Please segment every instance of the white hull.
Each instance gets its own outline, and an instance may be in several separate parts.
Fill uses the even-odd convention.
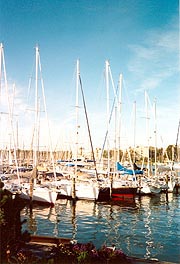
[[[50,189],[46,187],[35,187],[33,190],[32,202],[33,201],[44,203],[55,204],[57,197],[57,192]],[[29,189],[22,189],[22,194],[21,192],[20,196],[22,199],[30,200],[30,193]]]
[[[173,191],[175,187],[175,183],[176,185],[175,181],[171,181],[171,179],[168,183],[168,191],[169,193],[173,192]]]
[[[75,195],[77,199],[96,200],[98,199],[99,193],[99,188],[98,184],[90,181],[77,181],[75,184]],[[58,189],[58,194],[61,196],[68,197],[72,197],[73,188],[73,184],[72,180],[62,180],[58,182],[57,181],[56,185]]]
[[[180,162],[175,162],[172,167],[173,167],[174,170],[180,170]]]
[[[61,196],[68,197],[72,197],[72,184],[71,180],[61,180],[55,183],[55,186],[56,184],[58,190],[58,194]]]
[[[149,185],[151,193],[153,194],[157,194],[161,193],[162,189],[162,188],[158,186],[152,186],[154,185],[150,186]]]
[[[141,186],[140,191],[142,194],[151,194],[151,190],[149,186],[147,185],[143,186]]]
[[[158,184],[153,182],[142,181],[140,188],[140,192],[143,194],[157,194],[161,193],[162,189],[161,185]]]
[[[79,182],[77,183],[76,184],[76,197],[79,199],[96,200],[98,199],[99,193],[99,188],[97,184],[95,184],[87,182]]]

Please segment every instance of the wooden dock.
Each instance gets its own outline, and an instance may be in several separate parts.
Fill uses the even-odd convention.
[[[53,246],[58,246],[62,244],[66,245],[67,247],[75,242],[72,239],[68,238],[52,237],[48,236],[34,235],[30,235],[30,240],[27,244],[28,249],[32,252],[33,252],[38,256],[42,257],[46,256],[47,252],[51,252]],[[129,263],[134,264],[178,264],[176,263],[169,262],[163,261],[159,261],[155,259],[141,259],[134,257],[127,257],[127,260],[129,260]]]
[[[44,245],[48,245],[50,246],[55,245],[57,246],[61,244],[68,245],[73,243],[72,239],[68,238],[51,237],[49,236],[34,235],[30,235],[30,239],[29,243],[31,243],[32,245],[32,243]]]

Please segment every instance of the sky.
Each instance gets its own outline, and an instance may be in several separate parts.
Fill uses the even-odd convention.
[[[154,144],[165,147],[176,142],[180,112],[180,86],[179,77],[180,69],[179,0],[101,0],[91,1],[79,0],[75,1],[45,0],[0,0],[0,41],[3,45],[9,94],[14,94],[13,105],[13,114],[18,124],[18,143],[20,147],[30,145],[34,123],[34,114],[33,107],[30,103],[29,94],[32,96],[35,83],[35,47],[39,46],[41,69],[46,101],[45,108],[43,99],[39,108],[46,109],[47,115],[42,116],[40,145],[44,146],[51,140],[53,149],[72,147],[77,141],[82,148],[89,143],[87,124],[80,89],[78,107],[76,107],[76,63],[78,58],[80,63],[80,74],[91,137],[94,148],[102,148],[104,144],[108,140],[111,147],[118,143],[121,147]],[[120,73],[122,76],[122,95],[119,103],[120,94],[118,85]],[[109,64],[109,74],[105,73],[105,64],[107,60]],[[1,91],[1,113],[4,106],[3,93]],[[6,128],[4,135],[1,131],[1,145],[4,137],[8,133]],[[107,76],[109,76],[109,93],[107,93]],[[108,122],[111,109],[113,110],[110,125]],[[1,88],[3,92],[3,74],[1,74]],[[110,131],[105,142],[107,128]],[[145,93],[149,99],[145,102]],[[117,105],[113,108],[114,99]],[[2,121],[5,116],[1,115]],[[42,87],[38,84],[40,91]],[[31,86],[28,85],[31,79]]]

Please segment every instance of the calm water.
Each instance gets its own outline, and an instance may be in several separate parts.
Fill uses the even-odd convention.
[[[85,201],[77,201],[76,205],[72,205],[71,201],[65,200],[58,200],[57,204],[53,208],[49,207],[34,206],[32,216],[27,206],[22,212],[22,219],[28,219],[23,228],[34,234],[55,236],[72,238],[82,243],[91,242],[98,248],[104,244],[109,245],[115,244],[117,248],[121,248],[125,254],[140,258],[154,258],[163,261],[167,261],[176,263],[180,263],[180,195],[172,194],[168,194],[168,202],[165,194],[153,197],[145,196],[138,198],[131,202],[102,203],[97,203]]]

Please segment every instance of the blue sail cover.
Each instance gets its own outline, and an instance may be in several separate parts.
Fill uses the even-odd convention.
[[[121,163],[117,162],[116,165],[117,170],[120,171],[124,172],[124,174],[132,175],[137,174],[143,174],[143,171],[141,170],[136,170],[128,169],[120,164]]]

